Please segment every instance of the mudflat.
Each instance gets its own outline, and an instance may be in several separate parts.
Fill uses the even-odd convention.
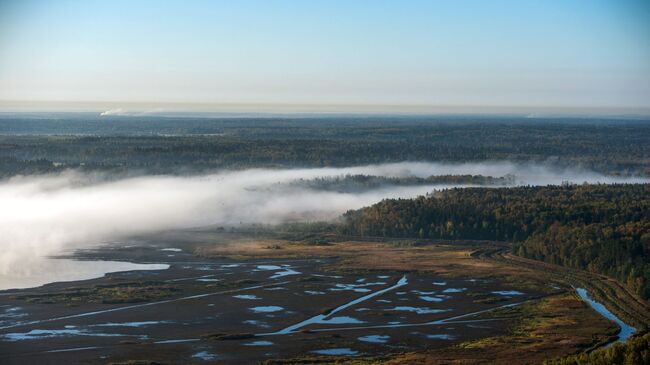
[[[489,362],[497,359],[523,363],[561,356],[594,346],[615,334],[618,328],[587,306],[566,283],[549,281],[548,276],[492,260],[485,260],[473,254],[489,245],[485,243],[451,244],[432,242],[409,246],[405,241],[370,241],[346,238],[318,244],[274,238],[200,231],[184,231],[141,237],[127,244],[76,252],[75,260],[113,260],[170,265],[166,270],[130,271],[112,273],[98,279],[50,284],[36,288],[0,292],[0,362],[4,364],[46,363],[50,364],[81,363],[95,364],[152,362],[163,363],[288,363],[304,361],[330,362],[347,360],[365,363],[398,361],[427,362],[453,359],[467,363]]]

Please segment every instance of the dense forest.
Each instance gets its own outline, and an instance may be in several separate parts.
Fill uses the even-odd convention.
[[[514,252],[521,256],[604,274],[617,279],[646,299],[650,298],[650,184],[631,185],[573,185],[538,187],[449,189],[430,196],[411,199],[385,200],[368,208],[347,212],[340,228],[341,233],[374,236],[495,240],[515,242]]]
[[[390,186],[443,185],[466,185],[489,186],[502,186],[513,185],[517,182],[514,175],[508,175],[501,177],[497,177],[478,175],[436,175],[423,178],[414,176],[404,177],[391,177],[368,175],[346,175],[337,177],[327,177],[311,179],[300,179],[287,184],[292,187],[309,188],[319,190],[343,192],[353,193]]]
[[[581,119],[535,119],[508,117],[451,117],[401,116],[365,117],[355,116],[297,118],[224,118],[100,117],[94,115],[81,114],[33,117],[0,115],[0,178],[18,174],[43,173],[71,168],[152,173],[185,173],[226,168],[347,166],[365,164],[410,161],[462,162],[493,161],[542,162],[561,167],[584,168],[608,174],[650,175],[650,125],[646,121]]]
[[[577,355],[573,355],[563,359],[545,362],[545,365],[627,365],[650,364],[650,332],[644,335],[631,338],[623,344],[619,343],[615,343],[610,347],[589,353],[581,353]]]

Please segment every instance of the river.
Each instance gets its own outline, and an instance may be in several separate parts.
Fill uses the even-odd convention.
[[[618,338],[616,342],[624,342],[637,331],[635,328],[627,324],[611,312],[602,304],[592,299],[584,288],[575,288],[580,297],[587,302],[590,306],[604,317],[614,322],[619,326],[621,330],[618,334]]]

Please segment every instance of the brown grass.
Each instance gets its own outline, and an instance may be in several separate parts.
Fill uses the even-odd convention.
[[[386,243],[355,241],[348,241],[333,243],[326,245],[313,245],[274,239],[258,239],[238,238],[226,243],[200,248],[198,254],[208,257],[226,257],[235,259],[258,258],[334,257],[339,259],[337,266],[363,270],[371,269],[382,270],[409,271],[428,271],[442,274],[466,270],[470,270],[476,275],[493,272],[500,264],[475,259],[470,256],[472,249],[465,247],[457,247],[449,245],[434,245],[414,247],[396,247]]]

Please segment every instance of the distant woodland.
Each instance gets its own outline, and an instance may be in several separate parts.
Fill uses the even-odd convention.
[[[298,187],[329,191],[346,192],[353,193],[390,186],[442,185],[461,185],[502,186],[513,185],[516,181],[514,176],[508,175],[501,177],[497,177],[478,175],[437,175],[424,178],[412,176],[406,177],[391,177],[367,175],[346,175],[338,177],[327,177],[304,180],[302,179],[289,183],[289,187]]]
[[[539,187],[451,189],[415,199],[385,200],[370,207],[346,213],[340,231],[346,234],[374,236],[493,240],[515,242],[514,253],[521,256],[599,273],[615,278],[646,299],[650,298],[650,184],[632,185],[576,185]]]
[[[650,122],[629,120],[553,119],[454,117],[353,117],[216,119],[143,117],[100,117],[82,114],[73,117],[55,116],[48,118],[22,118],[0,115],[0,178],[21,174],[45,173],[71,168],[121,172],[182,174],[226,168],[347,166],[363,164],[410,161],[462,162],[496,161],[541,162],[560,167],[579,167],[609,174],[650,175]]]

